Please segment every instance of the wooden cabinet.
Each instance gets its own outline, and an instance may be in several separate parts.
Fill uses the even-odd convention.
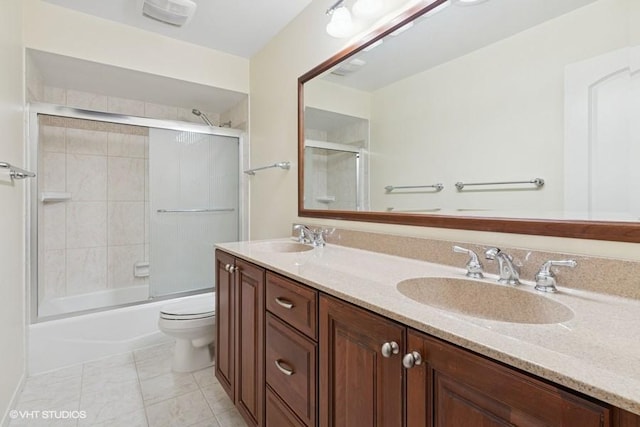
[[[382,427],[535,426],[576,427],[640,427],[640,416],[613,407],[409,328],[405,326],[261,268],[223,252],[216,251],[217,286],[216,295],[216,376],[249,425],[272,427]]]
[[[235,404],[240,413],[250,426],[264,426],[265,383],[264,364],[264,314],[265,270],[241,259],[237,259],[222,251],[216,251],[216,376]]]
[[[505,426],[564,426],[597,427],[610,425],[611,414],[608,407],[591,401],[503,365],[415,331],[408,331],[407,351],[420,353],[423,362],[407,370],[407,427],[455,427],[463,425],[468,427]]]
[[[404,413],[402,351],[404,347],[405,327],[392,321],[331,297],[320,296],[320,333],[319,337],[320,359],[320,425],[324,427],[377,426],[402,427]],[[383,344],[386,348],[384,357],[382,349]]]
[[[317,423],[317,345],[315,339],[317,335],[317,292],[283,277],[267,272],[266,306],[268,311],[266,318],[266,382],[268,386],[268,392],[266,413],[267,427],[279,427],[285,425],[315,427]]]

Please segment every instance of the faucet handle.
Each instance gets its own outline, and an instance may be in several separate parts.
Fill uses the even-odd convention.
[[[297,241],[300,243],[310,243],[310,239],[307,237],[307,233],[308,227],[302,224],[295,224],[293,227],[293,231],[298,231]]]
[[[573,268],[577,266],[577,262],[574,260],[563,260],[557,261],[549,260],[544,263],[538,272],[535,277],[536,282],[535,289],[544,292],[557,292],[556,283],[556,275],[551,271],[551,267],[556,266],[560,266]]]
[[[463,253],[468,254],[470,258],[466,265],[467,271],[466,276],[473,278],[480,279],[484,278],[483,271],[483,266],[479,259],[478,255],[472,250],[468,249],[458,246],[453,246],[453,251],[457,253]]]

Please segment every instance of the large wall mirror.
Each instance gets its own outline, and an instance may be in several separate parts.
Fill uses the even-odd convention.
[[[637,0],[436,0],[408,11],[393,22],[299,77],[299,216],[633,242],[640,242],[640,26],[640,7]]]

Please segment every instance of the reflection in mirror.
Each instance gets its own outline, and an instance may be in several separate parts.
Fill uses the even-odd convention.
[[[634,184],[640,182],[640,76],[640,29],[632,22],[640,22],[640,7],[635,0],[491,0],[465,5],[458,1],[437,1],[438,6],[375,43],[316,73],[301,77],[304,94],[304,136],[300,146],[311,140],[350,144],[359,139],[361,179],[359,201],[350,205],[326,203],[319,207],[318,195],[332,196],[318,173],[332,174],[326,166],[323,170],[311,152],[305,149],[304,209],[368,210],[378,212],[475,217],[637,222],[640,218],[640,196]],[[345,117],[358,118],[364,135],[332,142],[328,131],[315,128],[318,114],[325,118],[325,128],[338,127]],[[386,190],[389,186],[425,187]],[[441,192],[430,186],[443,183]]]
[[[305,132],[304,159],[305,181],[311,184],[305,187],[305,205],[312,209],[353,210],[368,210],[367,171],[365,154],[368,148],[368,120],[309,107],[305,113]]]

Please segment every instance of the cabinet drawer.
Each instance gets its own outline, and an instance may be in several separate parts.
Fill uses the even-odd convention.
[[[289,409],[269,387],[267,387],[266,394],[266,427],[305,427],[305,424],[301,422],[295,414]]]
[[[266,307],[268,311],[274,314],[301,332],[315,340],[317,339],[317,292],[275,274],[267,273],[266,300]]]
[[[317,382],[316,353],[316,344],[287,325],[268,312],[266,318],[266,382],[304,423],[311,427],[316,425],[316,386]]]

